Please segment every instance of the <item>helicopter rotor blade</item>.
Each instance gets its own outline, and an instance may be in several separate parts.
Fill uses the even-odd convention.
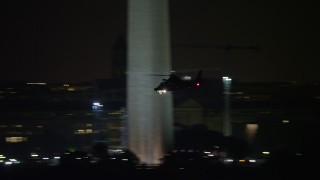
[[[170,73],[169,75],[161,74],[149,74],[147,75],[154,76],[170,76]]]

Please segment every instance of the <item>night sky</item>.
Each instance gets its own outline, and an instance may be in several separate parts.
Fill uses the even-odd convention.
[[[217,77],[221,75],[228,75],[240,81],[249,82],[257,81],[262,82],[285,81],[311,82],[320,80],[319,43],[320,38],[318,25],[319,17],[318,7],[314,1],[303,1],[299,2],[287,1],[253,1],[175,0],[170,0],[170,14],[173,69],[196,71],[204,68],[204,76],[211,77]],[[105,0],[69,1],[57,0],[33,1],[29,0],[21,1],[11,0],[7,2],[1,2],[0,9],[1,34],[0,75],[1,81],[66,82],[76,82],[91,81],[98,78],[111,78],[112,56],[112,47],[119,35],[126,35],[127,4],[125,0],[119,0],[109,1]],[[257,49],[249,49],[245,47],[254,47]],[[228,51],[226,47],[231,47]]]

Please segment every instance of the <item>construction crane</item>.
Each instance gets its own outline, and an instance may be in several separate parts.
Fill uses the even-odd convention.
[[[250,45],[244,45],[226,44],[222,45],[210,43],[196,43],[178,42],[174,42],[173,44],[172,42],[172,47],[187,48],[207,48],[216,49],[220,49],[225,51],[225,61],[223,69],[224,69],[226,75],[230,73],[228,68],[229,66],[228,64],[230,60],[230,52],[234,50],[250,50],[256,52],[260,49],[259,48],[258,46]]]

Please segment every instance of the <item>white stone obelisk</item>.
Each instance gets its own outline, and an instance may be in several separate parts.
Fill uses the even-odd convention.
[[[161,81],[162,77],[152,76],[152,74],[159,73],[166,73],[170,72],[171,68],[169,22],[169,9],[167,0],[128,0],[128,46],[127,69],[127,92],[128,136],[128,146],[131,151],[138,156],[141,162],[150,165],[154,165],[159,164],[166,151],[170,150],[173,144],[173,111],[172,98],[170,93],[160,95],[153,90]]]

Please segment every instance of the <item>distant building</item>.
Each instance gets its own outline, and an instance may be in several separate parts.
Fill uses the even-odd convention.
[[[233,136],[246,140],[252,147],[255,151],[270,150],[289,149],[295,152],[306,151],[316,144],[311,138],[317,137],[317,130],[315,124],[319,118],[320,102],[319,96],[320,92],[320,86],[317,84],[276,83],[241,83],[237,82],[232,86],[230,100],[230,115],[233,132]],[[224,105],[219,82],[215,81],[209,81],[214,84],[209,87],[196,92],[181,93],[175,97],[175,114],[175,122],[181,124],[189,125],[198,123],[204,124],[211,130],[217,131],[223,133],[223,128],[222,124],[224,117]]]
[[[120,130],[123,125],[122,111],[111,108],[107,110],[100,108],[101,112],[91,108],[97,96],[93,88],[92,84],[59,84],[17,83],[0,83],[0,92],[1,96],[0,101],[0,144],[1,146],[0,153],[9,154],[26,157],[32,153],[37,153],[48,156],[53,153],[60,153],[69,148],[90,151],[92,144],[98,141],[103,141],[107,143],[110,148],[123,148],[121,142],[122,136]]]
[[[106,142],[110,149],[119,149],[127,147],[127,142],[125,96],[125,89],[121,85],[113,87],[113,80],[99,80],[99,85],[95,83],[79,84],[54,84],[0,83],[0,154],[11,154],[17,156],[27,156],[34,152],[46,155],[63,151],[68,148],[83,150],[89,150],[95,142]],[[233,136],[246,140],[258,152],[264,150],[269,151],[284,148],[289,148],[296,152],[308,150],[316,144],[315,140],[318,135],[317,123],[320,115],[320,86],[315,84],[270,83],[235,83],[231,91],[230,116],[232,120]],[[195,90],[184,90],[174,95],[174,114],[175,124],[180,127],[200,124],[204,125],[210,130],[222,132],[223,128],[222,124],[224,115],[221,82],[213,79],[205,79],[203,88]],[[96,110],[92,109],[92,105],[98,99],[102,109]]]

